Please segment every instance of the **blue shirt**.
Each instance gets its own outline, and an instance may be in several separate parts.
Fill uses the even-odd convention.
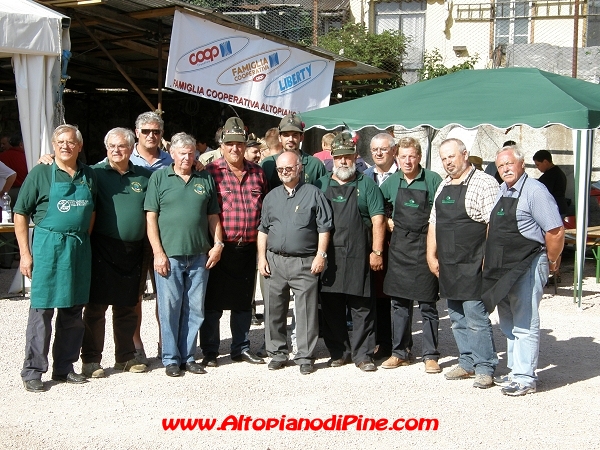
[[[523,174],[515,184],[509,189],[504,181],[500,187],[500,191],[498,195],[497,200],[503,197],[519,198],[516,214],[517,218],[518,230],[525,238],[545,244],[545,233],[550,230],[564,226],[555,200],[543,184],[538,181]]]
[[[146,168],[152,172],[166,167],[173,163],[173,160],[169,153],[164,151],[159,148],[159,159],[154,162],[153,164],[149,164],[139,153],[137,149],[137,144],[136,144],[130,157],[132,164]]]

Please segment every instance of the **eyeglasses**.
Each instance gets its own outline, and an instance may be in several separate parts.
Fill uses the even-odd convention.
[[[55,141],[55,142],[58,147],[63,147],[61,146],[65,145],[69,148],[75,148],[78,144],[77,142],[60,140],[59,141]]]
[[[391,149],[391,147],[380,147],[376,148],[371,148],[371,152],[374,153],[378,153],[380,152],[385,154],[389,152]]]
[[[156,135],[161,135],[163,131],[158,129],[140,129],[140,132],[145,135],[153,134]]]
[[[121,151],[124,151],[128,149],[130,147],[126,144],[119,144],[117,145],[113,144],[109,144],[106,146],[108,150],[113,150],[117,149]]]
[[[300,164],[296,164],[292,166],[281,167],[277,167],[276,169],[278,173],[290,172],[294,170],[294,168],[298,166]]]

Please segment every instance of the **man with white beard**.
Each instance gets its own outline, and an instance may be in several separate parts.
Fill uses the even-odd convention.
[[[385,221],[383,196],[376,183],[356,171],[356,137],[347,130],[337,135],[332,144],[333,172],[319,179],[316,184],[324,193],[332,208],[334,228],[329,242],[327,267],[321,275],[321,304],[323,316],[323,337],[331,357],[329,367],[339,367],[351,361],[364,372],[376,371],[376,367],[373,361],[373,353],[375,345],[375,297],[372,289],[371,270],[378,271],[383,269],[382,251],[385,232]],[[350,341],[346,321],[346,308],[350,308],[353,324],[353,333]]]

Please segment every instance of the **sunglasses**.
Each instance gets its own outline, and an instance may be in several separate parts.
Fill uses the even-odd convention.
[[[153,134],[156,135],[161,135],[163,131],[158,129],[140,129],[140,132],[145,135]]]

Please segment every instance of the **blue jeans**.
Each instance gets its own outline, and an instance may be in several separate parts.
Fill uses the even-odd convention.
[[[448,311],[451,321],[453,334],[460,354],[459,359],[459,366],[468,371],[473,371],[477,374],[493,375],[498,362],[489,316],[482,301],[478,300],[457,301],[448,299]]]
[[[534,259],[527,272],[520,276],[506,297],[497,305],[500,322],[500,328],[507,338],[507,365],[511,372],[511,379],[525,386],[536,387],[537,378],[535,373],[538,363],[540,331],[539,305],[543,294],[543,290],[548,278],[549,272],[547,255],[543,253]]]
[[[231,310],[230,321],[230,327],[232,335],[230,355],[232,358],[238,356],[244,351],[250,349],[249,332],[252,316],[252,310]],[[210,353],[218,354],[220,343],[220,320],[224,310],[205,310],[206,317],[200,331],[200,345],[205,356]]]
[[[172,364],[181,364],[194,361],[197,335],[204,318],[204,300],[209,272],[205,267],[207,260],[207,255],[169,256],[170,270],[165,278],[155,272],[157,291],[159,320],[161,329],[162,347],[162,361],[164,366]]]

